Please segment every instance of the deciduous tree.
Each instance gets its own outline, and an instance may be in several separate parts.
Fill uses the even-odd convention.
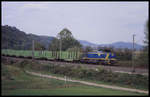
[[[61,50],[65,51],[66,50],[69,48],[77,47],[81,47],[81,45],[73,36],[71,32],[71,31],[66,28],[65,27],[62,31],[61,30],[59,34],[58,32],[57,38],[59,39],[59,43],[61,43]]]

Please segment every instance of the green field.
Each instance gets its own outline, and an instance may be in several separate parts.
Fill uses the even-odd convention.
[[[121,91],[112,90],[110,89],[98,88],[94,87],[84,86],[80,85],[82,86],[76,87],[65,88],[49,89],[23,89],[13,90],[5,91],[4,90],[3,95],[63,95],[61,96],[66,95],[77,95],[75,96],[80,95],[145,95],[143,94],[133,93]]]
[[[53,79],[43,78],[26,74],[23,70],[15,66],[11,65],[2,64],[2,95],[147,95],[145,94],[138,93],[123,91],[115,90],[104,88],[97,87],[84,85],[83,84],[68,82],[67,83],[66,85],[64,81],[62,81]]]

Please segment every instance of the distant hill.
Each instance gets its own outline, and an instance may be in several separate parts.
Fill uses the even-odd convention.
[[[55,37],[49,36],[43,36],[32,34],[26,34],[25,32],[21,31],[15,27],[10,26],[6,25],[4,26],[2,26],[2,39],[1,43],[2,49],[7,49],[5,48],[14,49],[31,49],[32,45],[32,41],[33,39],[46,47],[47,50],[50,43]],[[83,40],[77,40],[84,46],[89,46],[93,47],[104,46],[113,46],[115,48],[127,48],[132,49],[132,43],[128,42],[117,42],[110,44],[97,44],[93,43]],[[136,44],[135,43],[135,48],[138,50],[142,48],[142,45]]]
[[[41,44],[43,44],[46,48],[47,50],[48,48],[48,47],[52,39],[54,39],[54,37],[48,36],[42,36],[31,34],[26,34],[25,32],[21,31],[15,27],[10,26],[6,25],[4,26],[2,26],[2,39],[1,43],[2,49],[8,48],[11,49],[31,49],[32,45],[32,41],[33,39]]]
[[[81,44],[84,46],[89,46],[94,47],[98,46],[98,45],[84,40],[78,40],[80,43]]]
[[[98,46],[113,46],[115,48],[125,48],[132,49],[133,47],[133,43],[129,42],[115,42],[111,44],[101,44]],[[134,46],[135,49],[138,50],[142,49],[144,47],[142,45],[138,44],[135,43]]]
[[[132,49],[132,43],[130,42],[115,42],[111,44],[96,44],[83,40],[79,40],[82,45],[85,46],[97,47],[100,46],[107,46],[105,47],[113,46],[115,48],[125,48]],[[135,49],[138,50],[142,49],[143,46],[139,44],[136,44],[135,42]]]
[[[43,44],[46,48],[47,50],[48,48],[48,47],[51,42],[54,38],[55,37],[49,36],[40,36],[33,34],[28,34],[27,36],[31,39],[32,39],[39,42],[39,43]]]

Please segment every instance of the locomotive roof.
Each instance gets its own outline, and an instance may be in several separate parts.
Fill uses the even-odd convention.
[[[87,52],[90,53],[105,53],[102,51],[94,51],[92,52]]]

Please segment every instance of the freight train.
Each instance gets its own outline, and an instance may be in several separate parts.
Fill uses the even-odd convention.
[[[98,51],[88,52],[72,51],[60,51],[62,52],[58,51],[34,51],[34,57],[34,58],[39,59],[39,58],[54,60],[61,61],[59,60],[64,61],[80,62],[83,63],[92,63],[105,64],[110,65],[108,64],[113,64],[117,62],[116,55],[114,53],[110,52]],[[3,49],[2,52],[3,55],[11,56],[20,57],[28,57],[32,58],[33,54],[33,52],[30,50],[17,50]]]

